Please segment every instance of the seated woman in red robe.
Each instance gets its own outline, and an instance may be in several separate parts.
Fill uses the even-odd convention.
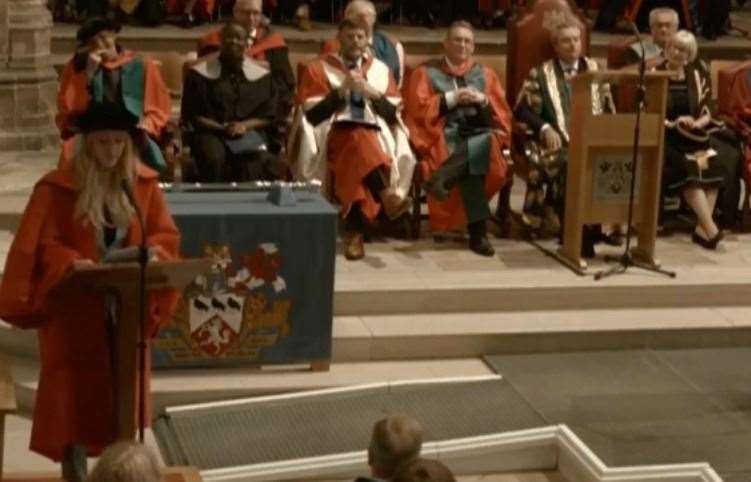
[[[112,352],[114,318],[111,301],[102,294],[87,292],[61,294],[54,288],[74,266],[100,262],[111,250],[137,245],[141,239],[139,223],[122,187],[123,180],[130,185],[144,217],[146,243],[155,257],[163,260],[177,257],[179,234],[158,185],[157,173],[139,162],[134,140],[141,137],[135,127],[137,118],[111,105],[95,104],[80,120],[83,147],[72,162],[45,175],[35,186],[10,249],[0,287],[0,318],[18,327],[38,329],[41,367],[30,446],[31,450],[62,463],[66,480],[79,480],[85,475],[70,467],[85,467],[85,457],[97,455],[114,440],[115,415]],[[149,291],[147,298],[146,337],[151,339],[178,299],[175,290]]]

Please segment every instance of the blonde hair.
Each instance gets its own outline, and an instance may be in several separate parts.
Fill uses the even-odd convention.
[[[112,169],[101,169],[94,157],[90,143],[90,134],[83,134],[81,148],[73,161],[73,172],[74,180],[79,191],[74,210],[74,218],[88,222],[97,229],[101,229],[105,226],[127,227],[130,219],[134,211],[120,185],[124,179],[132,186],[135,175],[135,166],[136,162],[134,145],[130,134],[124,133],[126,137],[125,147],[120,158]],[[104,210],[105,204],[109,211],[110,217],[110,223],[105,219]]]
[[[105,449],[86,482],[160,482],[161,475],[157,458],[151,449],[133,441],[123,441],[111,445]]]
[[[688,49],[688,61],[693,62],[696,58],[698,54],[698,47],[696,39],[694,35],[690,31],[686,30],[679,30],[671,37],[670,42],[672,44],[678,44]]]
[[[392,415],[375,423],[368,452],[368,461],[370,466],[377,467],[383,477],[390,478],[399,466],[419,456],[422,444],[423,434],[423,429],[418,421],[410,417],[402,415]]]

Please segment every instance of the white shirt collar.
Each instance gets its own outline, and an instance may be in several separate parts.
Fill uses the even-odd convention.
[[[446,56],[444,56],[444,59],[447,65],[452,69],[457,69],[461,66],[451,62],[449,58]]]
[[[564,62],[563,60],[559,59],[559,62],[564,72],[571,71],[576,72],[578,71],[579,63],[579,59],[577,58],[571,63]]]

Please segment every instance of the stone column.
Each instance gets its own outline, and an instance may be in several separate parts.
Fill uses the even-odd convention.
[[[53,67],[50,53],[52,17],[43,0],[0,0],[0,151],[38,150],[58,146],[58,133],[54,123],[56,107],[57,75]]]

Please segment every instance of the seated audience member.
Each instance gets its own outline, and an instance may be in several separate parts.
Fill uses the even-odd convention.
[[[735,224],[739,199],[735,191],[739,191],[740,147],[739,141],[717,121],[713,120],[710,108],[711,94],[711,80],[705,65],[697,57],[697,46],[695,38],[690,32],[683,30],[676,33],[670,41],[667,51],[667,60],[657,68],[673,72],[669,82],[664,149],[665,156],[663,182],[666,193],[680,193],[696,215],[697,224],[692,235],[692,241],[707,249],[716,249],[723,236],[721,230],[714,221],[713,216],[720,189],[725,188],[722,207],[731,212],[722,214],[729,217],[730,224]]]
[[[402,44],[381,31],[374,29],[377,17],[375,5],[370,0],[352,0],[347,6],[344,12],[344,18],[356,23],[361,23],[367,26],[367,48],[366,52],[387,65],[397,84],[401,85],[404,73],[404,50]],[[332,38],[324,42],[321,48],[321,54],[335,53],[341,49],[337,38]]]
[[[610,30],[615,27],[618,19],[628,8],[630,9],[635,2],[634,0],[608,0],[601,3],[596,21],[594,27],[597,30]],[[679,10],[683,15],[682,0],[645,0],[640,2],[639,10],[635,16],[635,21],[640,30],[644,31],[645,27],[650,26],[652,21],[651,14],[652,10],[671,10],[676,12],[676,21],[680,22]],[[698,16],[696,0],[689,0],[691,20],[694,25]],[[683,19],[684,25],[687,19]],[[676,29],[679,27],[677,22]]]
[[[677,12],[670,8],[655,8],[650,12],[649,17],[650,36],[642,41],[646,55],[645,61],[648,68],[654,68],[665,60],[665,51],[667,44],[678,29],[679,25],[679,17]],[[641,59],[642,53],[642,48],[639,42],[633,42],[623,53],[621,59],[621,64],[626,65],[635,64]]]
[[[245,26],[248,32],[248,45],[246,51],[247,56],[258,61],[267,63],[274,83],[277,95],[278,111],[280,118],[284,118],[290,113],[293,103],[295,80],[289,58],[288,48],[282,36],[277,32],[272,31],[263,21],[262,6],[262,0],[237,0],[233,7],[233,20]],[[221,28],[210,32],[199,40],[197,51],[199,57],[218,51],[220,47],[220,34]]]
[[[368,462],[371,472],[371,477],[360,477],[354,482],[366,482],[391,481],[398,469],[419,457],[423,438],[423,429],[418,421],[410,417],[402,415],[391,415],[376,422],[374,426],[368,451]]]
[[[417,458],[399,468],[391,480],[391,482],[456,482],[454,475],[448,467],[438,460],[434,460],[421,458]]]
[[[534,230],[543,229],[552,233],[562,233],[561,223],[564,218],[565,192],[569,134],[570,127],[568,123],[571,105],[571,78],[578,73],[597,70],[597,62],[582,55],[581,33],[579,25],[571,19],[561,23],[550,34],[556,57],[531,69],[525,81],[514,112],[515,117],[526,125],[532,136],[526,150],[533,153],[528,156],[529,168],[523,211],[524,221]],[[603,83],[593,92],[592,109],[594,114],[614,111],[613,102],[608,83]],[[581,254],[586,257],[594,257],[594,243],[604,238],[599,227],[585,226]]]
[[[211,20],[215,7],[216,0],[165,0],[164,8],[167,16],[179,16],[178,25],[184,28],[190,28],[197,25],[205,23]]]
[[[145,445],[132,441],[123,441],[111,445],[102,453],[87,482],[160,482],[161,476],[158,461],[152,449]]]
[[[77,49],[74,55],[65,65],[61,74],[57,100],[58,106],[56,121],[64,144],[60,160],[61,165],[69,161],[74,151],[74,137],[79,131],[78,118],[88,107],[90,103],[112,103],[123,107],[140,120],[139,125],[148,135],[141,153],[141,160],[159,172],[165,168],[165,162],[157,143],[161,136],[171,114],[170,96],[155,63],[120,47],[117,42],[118,24],[102,17],[88,19],[77,31]]]
[[[278,0],[275,11],[279,16],[281,21],[295,25],[299,30],[306,31],[312,29],[311,20],[311,7],[322,8],[321,2],[300,0]]]
[[[333,193],[340,206],[347,230],[345,256],[352,261],[364,257],[363,232],[366,223],[372,222],[382,208],[387,217],[396,219],[409,210],[411,204],[408,195],[415,161],[402,125],[398,108],[400,100],[396,84],[386,64],[367,53],[367,25],[345,19],[340,23],[338,37],[340,48],[339,54],[326,54],[307,64],[302,71],[298,85],[298,102],[301,107],[296,122],[298,136],[289,136],[297,147],[292,154],[298,179],[307,180],[314,178],[324,181],[328,178],[323,162],[327,164],[333,178]]]
[[[473,252],[485,256],[493,256],[494,250],[487,238],[486,221],[491,215],[488,202],[501,188],[505,180],[507,165],[501,150],[509,144],[511,113],[495,71],[472,60],[474,48],[474,33],[471,25],[463,20],[450,25],[443,43],[445,57],[429,61],[414,70],[404,88],[405,96],[405,115],[413,144],[420,157],[428,162],[431,174],[425,185],[428,195],[430,225],[432,230],[447,230],[467,226],[469,233],[469,247]]]
[[[242,24],[232,21],[222,28],[220,35],[220,51],[205,57],[202,61],[192,66],[185,78],[182,105],[182,122],[190,133],[190,143],[199,182],[238,182],[256,180],[273,180],[279,177],[277,159],[269,150],[278,151],[271,146],[276,141],[269,135],[276,122],[276,96],[272,78],[268,70],[245,55],[247,31]]]

